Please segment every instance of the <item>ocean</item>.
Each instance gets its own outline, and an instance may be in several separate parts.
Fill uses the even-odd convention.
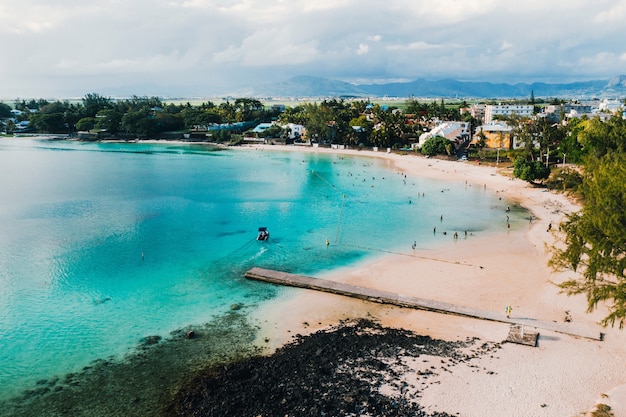
[[[174,330],[205,322],[230,310],[233,304],[254,305],[289,295],[287,290],[243,279],[246,270],[255,266],[313,275],[391,252],[409,252],[414,242],[419,249],[436,247],[455,232],[477,234],[501,230],[502,213],[510,203],[480,186],[434,181],[397,172],[387,159],[310,152],[214,148],[206,145],[123,143],[92,143],[18,138],[0,138],[0,352],[0,400],[13,397],[41,380],[78,371],[96,359],[122,356],[132,351],[143,338],[157,334],[165,338]],[[271,236],[267,242],[256,241],[258,227],[267,227]],[[522,212],[511,212],[512,227],[522,223]]]

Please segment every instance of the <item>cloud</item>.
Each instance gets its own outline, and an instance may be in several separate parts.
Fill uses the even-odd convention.
[[[369,45],[361,43],[359,46],[359,47],[356,52],[357,55],[364,55],[368,53],[369,51]]]
[[[399,44],[389,45],[386,49],[393,51],[400,51],[421,50],[426,50],[430,49],[441,48],[441,45],[437,45],[429,44],[423,41],[416,41],[418,42],[413,42],[406,44]]]
[[[79,87],[91,92],[103,88],[140,85],[148,81],[157,86],[189,85],[203,91],[229,86],[240,87],[282,80],[304,74],[340,79],[379,80],[388,79],[451,78],[515,82],[545,80],[549,77],[588,79],[608,78],[623,72],[626,10],[626,0],[520,0],[516,3],[492,0],[390,0],[365,4],[357,0],[74,0],[59,2],[45,0],[0,3],[0,33],[3,39],[3,62],[0,68],[1,96],[46,96],[48,91],[74,91]]]
[[[313,40],[310,40],[298,43],[298,39],[289,36],[289,32],[279,29],[264,29],[255,32],[242,40],[240,44],[236,45],[231,45],[227,48],[214,54],[213,59],[215,64],[228,63],[233,63],[251,67],[266,66],[295,65],[307,63],[313,61],[319,53],[316,46],[317,42]]]
[[[594,21],[599,24],[613,23],[617,23],[623,25],[624,21],[626,18],[626,1],[623,0],[619,1],[607,10],[603,10],[597,13],[595,17],[594,16]]]
[[[509,42],[505,41],[503,41],[499,49],[501,51],[505,51],[510,49],[513,48],[513,44]]]

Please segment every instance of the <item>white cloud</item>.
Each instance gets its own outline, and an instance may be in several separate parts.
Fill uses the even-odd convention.
[[[288,32],[277,29],[265,29],[257,31],[243,39],[239,45],[232,45],[225,49],[214,54],[213,59],[216,64],[225,63],[235,63],[250,67],[267,66],[293,65],[311,62],[320,53],[317,49],[317,42],[313,40],[304,41],[300,43],[291,37]]]
[[[122,82],[131,86],[150,80],[156,84],[172,84],[172,79],[187,83],[249,86],[306,74],[338,79],[392,79],[439,78],[484,79],[516,82],[528,79],[539,80],[546,74],[560,74],[564,77],[607,78],[624,72],[623,40],[626,36],[626,0],[520,0],[516,3],[493,0],[392,0],[364,4],[356,0],[118,0],[30,0],[0,3],[0,33],[3,39],[3,61],[0,66],[1,96],[46,95],[46,89],[72,90],[79,79],[89,93],[101,87],[116,87]]]
[[[623,0],[619,1],[607,10],[603,10],[597,13],[594,18],[594,21],[599,24],[613,23],[617,23],[623,25],[626,18],[626,1]]]
[[[425,50],[439,48],[442,46],[438,45],[429,44],[423,41],[416,41],[418,42],[413,42],[406,44],[399,44],[389,45],[387,49],[392,51],[403,50],[405,51],[410,50]]]
[[[499,49],[501,51],[505,51],[510,49],[513,48],[513,44],[509,42],[505,41],[503,41]]]
[[[357,55],[364,55],[368,53],[369,51],[369,45],[361,43],[359,46],[359,47],[356,52]]]

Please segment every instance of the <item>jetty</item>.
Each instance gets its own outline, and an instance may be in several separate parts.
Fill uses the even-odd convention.
[[[245,272],[245,278],[279,285],[310,289],[355,298],[371,302],[440,313],[496,322],[506,323],[512,326],[510,341],[519,343],[513,334],[520,332],[526,327],[545,330],[577,337],[585,338],[599,341],[603,340],[602,334],[593,330],[576,327],[569,323],[564,323],[544,321],[527,318],[506,317],[504,313],[496,313],[418,297],[404,295],[312,277],[256,267]],[[522,344],[530,344],[528,335],[536,333],[534,338],[535,344],[538,336],[537,332],[525,331],[527,336],[519,339],[528,342]]]

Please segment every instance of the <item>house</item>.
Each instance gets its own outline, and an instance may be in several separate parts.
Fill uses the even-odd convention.
[[[26,121],[21,121],[16,123],[15,126],[15,131],[18,132],[25,132],[30,131],[32,130],[30,126],[30,121],[24,120]]]
[[[472,143],[477,145],[484,137],[484,143],[486,148],[497,149],[513,149],[515,146],[513,135],[513,128],[504,122],[493,122],[477,127],[476,129],[476,133],[473,138]]]
[[[288,138],[291,139],[295,139],[304,138],[306,130],[304,126],[299,124],[291,123],[287,123],[287,124],[280,126],[284,129],[288,130],[288,134],[289,134]]]
[[[273,104],[270,109],[273,112],[281,113],[285,111],[286,107],[284,104]]]
[[[420,149],[427,140],[433,137],[440,136],[455,142],[460,142],[468,138],[469,138],[470,132],[469,134],[470,124],[466,122],[454,121],[445,121],[447,122],[442,122],[429,131],[420,135],[418,143],[414,144],[412,148],[419,147]]]

